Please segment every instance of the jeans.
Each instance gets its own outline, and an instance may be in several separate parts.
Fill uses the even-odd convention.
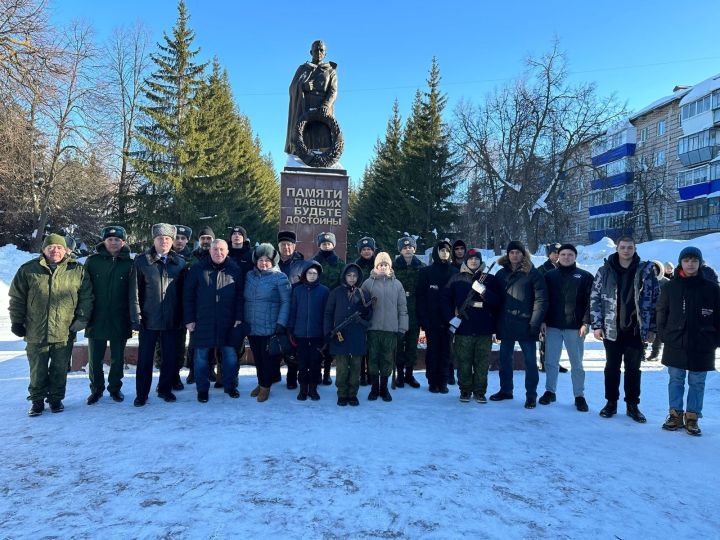
[[[222,354],[222,380],[223,386],[226,392],[231,390],[237,387],[236,371],[238,363],[237,355],[234,347],[227,346],[218,348]],[[196,348],[194,359],[194,373],[196,384],[197,392],[207,392],[210,386],[209,381],[209,352],[213,349],[207,348]]]
[[[149,330],[141,327],[139,338],[139,343],[136,373],[136,396],[141,399],[147,400],[151,388],[152,380],[153,361],[156,342],[160,340],[161,358],[160,373],[157,388],[158,392],[163,393],[171,392],[176,372],[176,351],[178,330]]]
[[[584,388],[585,374],[583,366],[584,338],[579,336],[579,329],[562,329],[547,327],[545,335],[545,349],[546,390],[556,394],[559,365],[563,342],[568,353],[571,365],[571,376],[574,397],[584,397]]]
[[[623,331],[619,330],[616,341],[604,340],[604,345],[606,352],[606,366],[604,371],[605,385],[605,399],[611,401],[619,401],[619,389],[621,374],[621,366],[624,362],[624,381],[625,403],[638,405],[640,401],[641,377],[640,365],[644,354],[644,347],[639,335],[631,331]]]
[[[537,346],[535,341],[518,341],[523,354],[525,366],[525,380],[526,398],[537,398],[537,388],[539,380],[539,376],[536,355]],[[500,391],[506,394],[513,394],[513,356],[515,340],[507,339],[502,339],[500,346],[499,356],[500,368],[499,372],[500,382]]]
[[[669,407],[683,413],[683,411],[696,413],[698,417],[702,417],[702,412],[705,383],[707,372],[690,371],[673,367],[668,367],[669,379],[668,389],[669,397]],[[683,408],[683,399],[684,395],[686,372],[687,374],[688,389],[687,398],[687,409]]]

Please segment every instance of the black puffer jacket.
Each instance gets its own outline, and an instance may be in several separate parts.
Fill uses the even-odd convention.
[[[240,267],[244,274],[253,269],[254,265],[252,258],[252,250],[249,240],[245,240],[241,248],[234,248],[230,244],[228,256]]]
[[[545,278],[548,295],[548,307],[545,319],[546,326],[561,329],[578,329],[584,324],[590,324],[590,296],[594,279],[593,274],[578,268],[574,264],[566,267],[559,266],[545,274]]]
[[[184,323],[196,323],[195,329],[191,334],[191,342],[194,347],[201,348],[221,347],[229,344],[228,334],[236,321],[242,321],[244,305],[244,276],[240,268],[228,256],[222,264],[215,264],[210,257],[206,257],[189,270],[184,286]]]
[[[450,261],[442,261],[439,256],[439,246],[446,243],[441,242],[433,247],[432,256],[432,264],[419,269],[416,291],[416,310],[418,325],[424,329],[438,329],[447,327],[447,323],[444,319],[442,313],[442,305],[441,290],[458,271]]]
[[[720,344],[720,287],[715,283],[709,281],[700,273],[693,277],[683,277],[678,267],[675,272],[675,277],[662,289],[656,309],[657,316],[658,336],[664,344],[662,363],[667,366],[694,371],[713,371],[715,362],[715,350]]]
[[[547,291],[544,278],[532,264],[529,253],[525,250],[523,261],[517,269],[513,271],[507,255],[500,258],[497,263],[503,267],[497,272],[496,277],[501,281],[501,285],[504,292],[503,302],[499,319],[498,332],[499,338],[520,341],[534,341],[538,339],[541,324],[544,320],[547,309]]]
[[[185,259],[171,250],[168,255],[164,265],[153,246],[145,253],[136,256],[134,260],[136,279],[130,282],[130,315],[131,323],[136,324],[141,322],[144,328],[158,331],[174,329],[180,329],[182,322],[182,290],[185,273]]]

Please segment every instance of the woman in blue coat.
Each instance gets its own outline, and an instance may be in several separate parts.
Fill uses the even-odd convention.
[[[308,396],[315,402],[321,398],[317,391],[317,384],[321,377],[321,364],[322,360],[321,349],[323,345],[323,319],[325,307],[330,290],[319,282],[323,270],[321,264],[316,261],[308,261],[301,271],[299,282],[292,288],[291,310],[287,329],[297,344],[298,379],[300,384],[300,389],[297,399],[305,402]]]
[[[257,371],[258,385],[251,393],[251,397],[257,397],[258,402],[267,401],[275,374],[279,369],[279,357],[270,355],[269,348],[271,336],[285,334],[289,316],[291,287],[288,278],[278,267],[279,256],[272,244],[262,243],[253,250],[253,260],[254,268],[245,275],[244,304],[245,323],[249,325],[249,340]]]

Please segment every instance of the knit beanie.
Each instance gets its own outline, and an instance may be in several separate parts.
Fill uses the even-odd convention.
[[[548,244],[545,246],[546,250],[546,255],[549,256],[552,252],[558,253],[562,249],[562,245],[561,244],[556,242],[557,243],[552,243]],[[575,248],[570,248],[573,249]]]
[[[375,268],[376,268],[382,263],[387,263],[392,269],[392,260],[390,256],[387,252],[381,252],[376,255],[376,257],[374,263]]]
[[[699,260],[701,265],[704,262],[701,250],[699,248],[692,246],[688,246],[681,251],[678,258],[678,265],[682,265],[681,264],[682,259],[687,258],[695,258]]]
[[[175,226],[167,223],[159,223],[153,225],[151,229],[153,239],[159,236],[168,236],[174,239],[177,232]]]
[[[471,248],[466,251],[466,253],[464,259],[465,264],[471,258],[478,258],[482,264],[482,255],[479,249],[477,248]]]
[[[215,235],[211,227],[207,226],[204,226],[199,230],[198,237],[207,236],[209,236],[215,239]]]
[[[516,250],[520,251],[524,254],[526,250],[525,249],[524,245],[519,241],[514,240],[509,242],[506,249],[506,253],[508,253],[512,250]]]
[[[50,245],[59,245],[66,249],[68,248],[66,242],[65,237],[55,233],[52,233],[45,238],[42,245],[42,249],[44,249]]]
[[[561,245],[560,244],[558,249],[557,250],[558,253],[562,251],[567,249],[572,250],[575,254],[577,257],[577,250],[575,246],[573,244],[569,243],[565,243]]]

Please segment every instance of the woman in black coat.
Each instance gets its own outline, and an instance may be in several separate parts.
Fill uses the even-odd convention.
[[[681,251],[674,278],[662,290],[656,310],[657,316],[658,335],[664,344],[662,363],[667,366],[670,379],[668,388],[670,412],[662,428],[673,431],[684,427],[690,435],[700,435],[701,431],[698,425],[698,418],[702,416],[702,410],[706,373],[715,369],[715,350],[720,344],[720,286],[704,278],[701,271],[702,254],[698,248],[688,247]],[[688,383],[687,408],[683,406],[686,374]]]

